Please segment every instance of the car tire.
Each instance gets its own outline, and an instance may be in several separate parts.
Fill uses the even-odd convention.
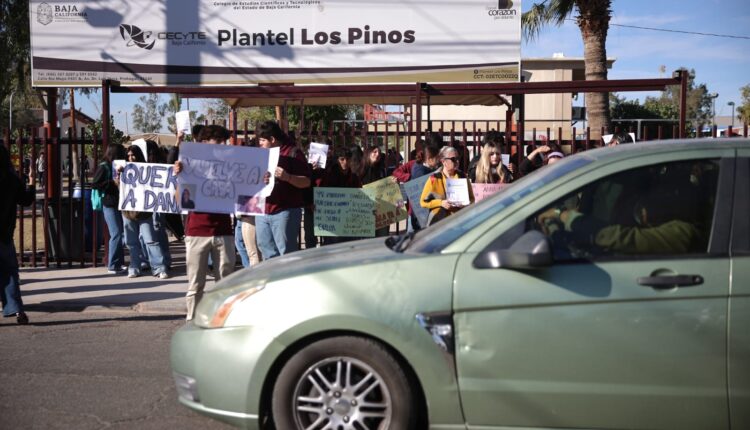
[[[415,427],[417,410],[414,406],[414,395],[405,372],[393,356],[382,344],[367,338],[347,336],[330,338],[314,342],[297,352],[283,367],[273,388],[272,401],[272,415],[277,429],[352,429],[407,430]]]

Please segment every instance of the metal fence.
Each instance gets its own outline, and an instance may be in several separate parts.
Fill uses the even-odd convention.
[[[37,186],[37,199],[30,208],[19,208],[16,233],[19,265],[35,267],[62,267],[106,265],[108,232],[101,213],[91,210],[90,194],[90,182],[105,149],[102,140],[81,129],[80,138],[70,138],[35,136],[35,130],[25,131],[17,130],[14,137],[5,129],[1,142],[11,153],[14,166],[20,174],[28,173],[28,168],[35,170],[41,152],[54,161],[47,164],[44,174],[35,179]],[[494,130],[506,133],[503,151],[511,155],[513,162],[519,163],[524,155],[524,146],[555,142],[570,153],[601,146],[601,139],[591,139],[591,129],[583,129],[583,138],[561,139],[563,135],[580,136],[576,127],[538,130],[531,126],[531,139],[518,139],[524,131],[522,124],[510,124],[505,121],[448,121],[421,121],[419,128],[414,121],[335,122],[328,124],[311,124],[292,130],[298,144],[305,147],[311,142],[329,142],[334,145],[378,145],[388,154],[404,154],[406,159],[418,140],[424,138],[429,131],[442,133],[445,143],[458,147],[463,169],[467,170],[469,161],[480,152],[482,137],[487,131]],[[657,140],[677,134],[676,126],[668,130],[662,125],[643,124],[638,131],[643,140]],[[74,162],[64,163],[63,153],[90,154],[90,168],[73,172]],[[237,144],[247,144],[254,136],[254,132],[246,121],[241,127],[230,131]],[[736,130],[728,129],[727,134],[748,137],[748,124]],[[718,138],[718,130],[714,126],[712,135]],[[626,132],[637,132],[633,127],[629,127]],[[600,130],[601,135],[607,134],[607,130]],[[75,135],[69,131],[66,136]]]

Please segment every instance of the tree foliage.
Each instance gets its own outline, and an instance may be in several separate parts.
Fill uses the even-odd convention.
[[[133,127],[138,130],[144,133],[156,133],[160,131],[162,127],[162,123],[168,108],[168,103],[160,104],[160,99],[158,94],[153,93],[146,96],[141,96],[139,99],[140,104],[133,106]]]
[[[0,4],[0,48],[0,93],[0,97],[3,102],[8,98],[11,92],[15,89],[27,88],[27,78],[29,74],[29,66],[28,62],[30,50],[29,45],[29,0],[2,0]]]
[[[746,124],[750,123],[750,83],[740,88],[742,100],[737,108],[737,117],[742,123]]]
[[[552,25],[560,26],[577,10],[575,20],[581,33],[583,43],[586,80],[598,81],[607,79],[607,67],[606,42],[611,12],[611,0],[545,0],[539,3],[534,3],[530,9],[522,15],[522,29],[524,36],[528,39],[534,39],[545,26]],[[601,128],[610,128],[610,113],[607,93],[600,93],[591,92],[585,94],[589,124],[594,135],[598,135]]]
[[[679,120],[680,86],[669,86],[657,97],[647,97],[642,105],[638,100],[626,100],[613,93],[610,97],[610,107],[612,119],[654,119]],[[687,108],[687,118],[689,126],[688,134],[693,135],[711,120],[711,100],[707,86],[703,83],[695,84],[695,70],[689,72],[688,89],[686,100]],[[649,128],[663,126],[663,132],[662,137],[667,138],[672,137],[672,126],[676,124],[673,120],[662,122],[647,122]],[[616,123],[622,129],[629,129],[638,125],[636,121],[630,122],[626,121]]]

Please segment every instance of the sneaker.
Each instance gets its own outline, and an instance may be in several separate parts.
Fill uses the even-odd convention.
[[[162,272],[157,275],[158,280],[159,279],[169,279],[170,277],[168,273],[166,272]]]
[[[25,312],[17,312],[16,315],[17,324],[21,325],[25,325],[29,323],[29,320]]]
[[[123,266],[117,269],[108,269],[107,273],[110,274],[121,274],[126,271],[127,271],[127,267]]]
[[[130,278],[136,278],[140,276],[140,272],[136,269],[130,269],[129,271],[128,269],[128,273],[127,277]]]

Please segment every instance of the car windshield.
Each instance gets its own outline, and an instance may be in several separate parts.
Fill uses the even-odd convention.
[[[520,200],[529,194],[547,184],[571,172],[591,163],[593,159],[582,154],[574,157],[567,158],[541,169],[539,169],[515,182],[498,193],[462,210],[442,221],[419,232],[413,239],[409,247],[410,251],[415,252],[430,253],[439,252],[454,241],[478,225],[484,222],[505,208]]]

